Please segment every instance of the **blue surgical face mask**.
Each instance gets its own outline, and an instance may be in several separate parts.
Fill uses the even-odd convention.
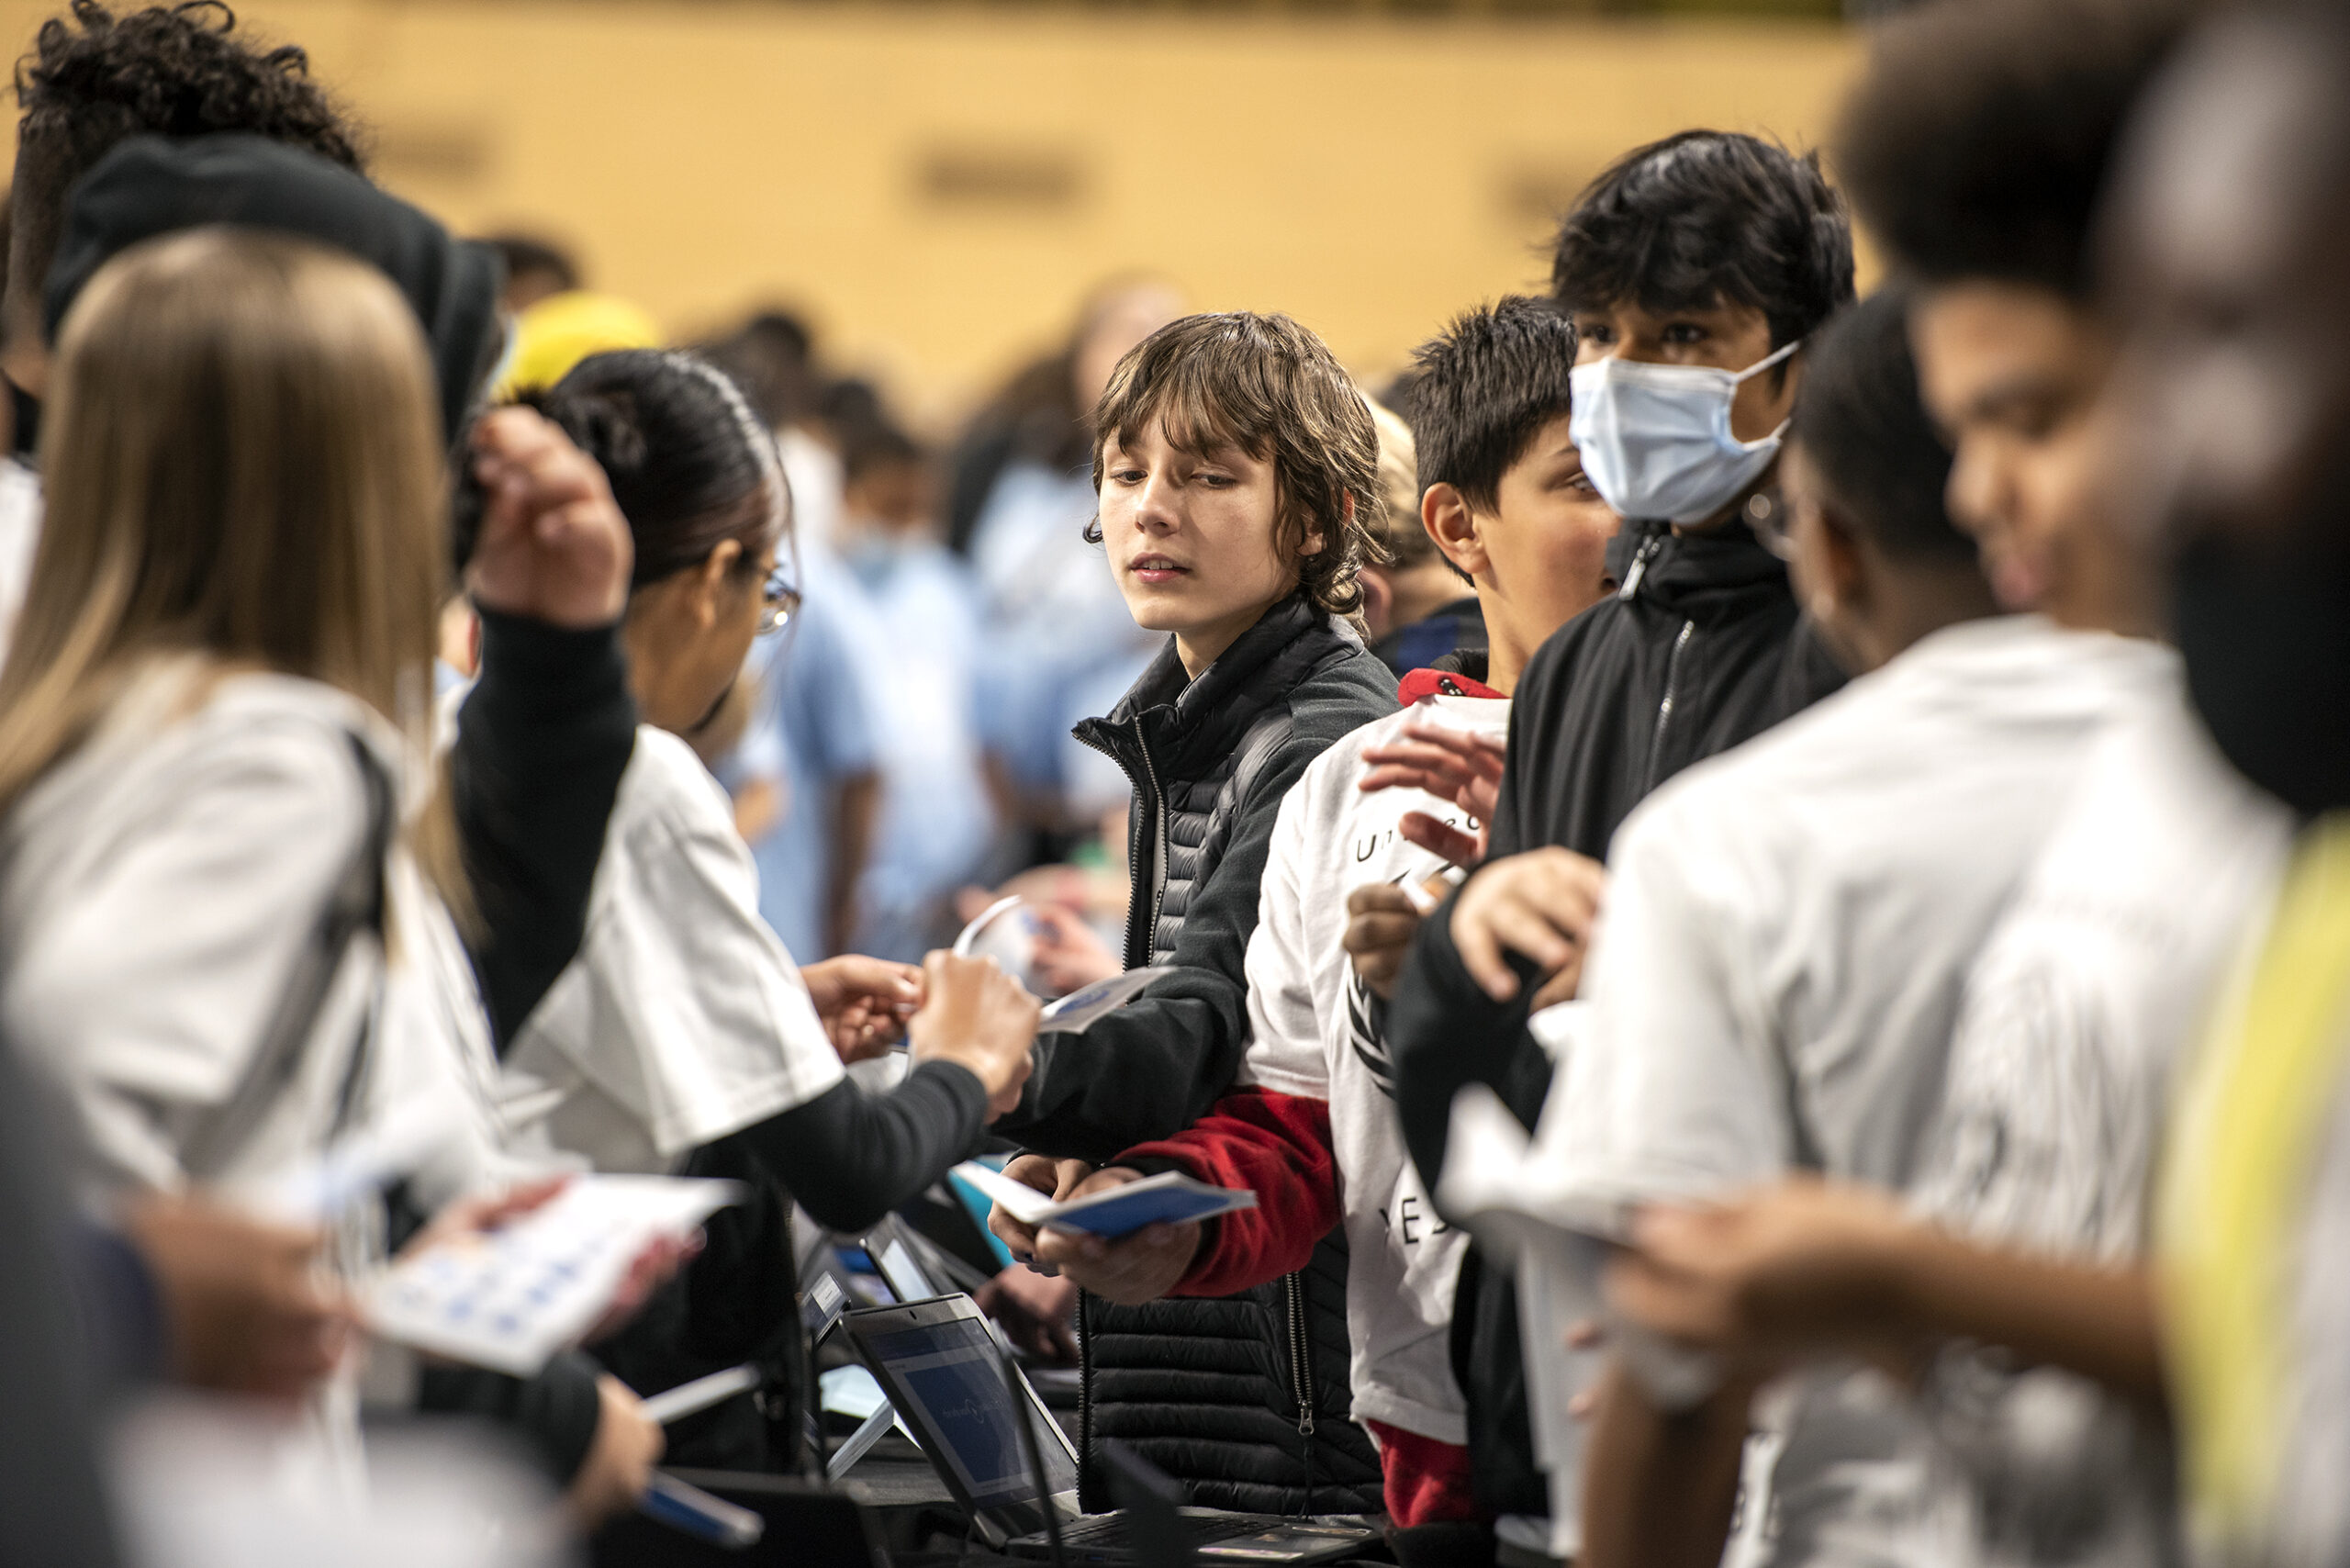
[[[1778,455],[1785,424],[1756,442],[1741,442],[1731,432],[1730,409],[1739,384],[1785,360],[1802,344],[1797,339],[1742,372],[1609,358],[1577,366],[1572,372],[1571,436],[1588,476],[1613,510],[1629,520],[1695,523],[1716,515],[1736,499]]]

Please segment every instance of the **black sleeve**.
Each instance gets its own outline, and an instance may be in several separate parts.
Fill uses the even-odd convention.
[[[888,1094],[873,1095],[845,1081],[823,1093],[737,1134],[812,1217],[830,1230],[863,1232],[922,1192],[977,1148],[986,1123],[987,1093],[979,1078],[958,1064],[933,1061],[917,1064],[906,1079]]]
[[[579,948],[588,897],[620,780],[633,750],[636,718],[617,627],[576,632],[484,610],[481,678],[460,711],[450,780],[465,868],[482,919],[470,947],[499,1044],[510,1038]]]
[[[1516,999],[1495,1002],[1468,972],[1450,938],[1449,924],[1457,892],[1420,926],[1389,1008],[1387,1027],[1398,1112],[1407,1148],[1427,1193],[1435,1193],[1443,1166],[1451,1104],[1460,1088],[1474,1081],[1493,1087],[1530,1131],[1549,1088],[1552,1064],[1527,1027],[1528,1002],[1539,978],[1531,960],[1509,956],[1521,982]]]
[[[420,1370],[418,1408],[431,1413],[469,1415],[493,1422],[519,1438],[558,1486],[568,1486],[589,1453],[601,1416],[598,1364],[581,1350],[560,1353],[534,1376],[525,1379],[467,1366],[426,1364]]]
[[[1153,983],[1146,993],[1080,1035],[1048,1033],[1039,1036],[1034,1072],[1018,1110],[995,1124],[994,1133],[1038,1152],[1101,1164],[1125,1148],[1168,1137],[1196,1121],[1231,1087],[1249,1039],[1245,958],[1259,918],[1260,889],[1281,801],[1326,744],[1293,740],[1272,757],[1250,785],[1225,853],[1207,879],[1193,890],[1169,964],[1177,970]]]

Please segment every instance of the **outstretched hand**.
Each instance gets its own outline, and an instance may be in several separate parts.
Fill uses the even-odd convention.
[[[471,442],[475,473],[487,497],[478,540],[464,577],[470,596],[483,608],[577,631],[614,624],[626,608],[633,560],[632,535],[601,469],[550,421],[529,409],[510,408],[493,411],[476,424]]]
[[[201,1197],[152,1195],[132,1202],[124,1217],[125,1231],[156,1282],[176,1378],[188,1385],[280,1403],[298,1401],[337,1368],[356,1317],[352,1301],[318,1268],[328,1238],[320,1229],[257,1219]]]
[[[1084,1160],[1072,1159],[1056,1159],[1041,1155],[1024,1154],[1013,1159],[1003,1170],[1002,1175],[1050,1196],[1056,1202],[1067,1201],[1082,1183],[1095,1175],[1095,1168]],[[1058,1271],[1048,1265],[1041,1265],[1037,1254],[1041,1229],[1017,1218],[999,1204],[992,1209],[987,1226],[1018,1261],[1048,1275]]]
[[[1137,1305],[1164,1297],[1191,1271],[1204,1233],[1201,1222],[1151,1224],[1117,1239],[1047,1228],[1037,1232],[1035,1255],[1087,1291],[1121,1305]],[[1076,1186],[1069,1198],[1089,1197],[1144,1179],[1138,1170],[1114,1166],[1099,1170]]]
[[[1496,808],[1505,747],[1500,742],[1432,721],[1407,722],[1397,740],[1366,748],[1361,756],[1371,768],[1358,787],[1365,793],[1393,788],[1416,789],[1450,802],[1463,812],[1474,830],[1470,832],[1424,812],[1406,813],[1398,826],[1403,837],[1455,865],[1472,868],[1482,862],[1488,849],[1490,823]]]
[[[879,1057],[904,1035],[906,1022],[921,1006],[926,994],[923,971],[915,966],[851,954],[801,967],[800,975],[834,1047],[845,1065]]]
[[[1873,1188],[1800,1176],[1752,1191],[1718,1205],[1649,1208],[1635,1223],[1632,1246],[1610,1262],[1605,1284],[1610,1304],[1628,1318],[1657,1333],[1766,1368],[1804,1351],[1830,1348],[1863,1353],[1883,1350],[1903,1319],[1897,1298],[1899,1264],[1923,1231],[1891,1195]]]

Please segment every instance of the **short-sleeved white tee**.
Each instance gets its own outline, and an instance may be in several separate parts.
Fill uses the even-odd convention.
[[[505,1058],[509,1103],[553,1103],[537,1130],[556,1148],[588,1158],[599,1171],[666,1172],[688,1151],[813,1099],[843,1080],[843,1070],[790,956],[759,914],[756,868],[734,828],[727,796],[689,748],[675,735],[644,725],[621,780],[592,890],[583,946],[526,1022]]]
[[[2290,813],[2232,772],[2177,693],[2113,728],[2098,745],[2018,898],[1975,965],[1953,1041],[1945,1100],[1912,1203],[1941,1224],[1981,1239],[2081,1260],[2121,1264],[2144,1255],[2154,1159],[2186,1044],[2199,1034],[2220,979],[2279,876],[2291,830]],[[1933,1477],[1914,1528],[1889,1534],[1893,1555],[2036,1568],[2061,1563],[2120,1568],[2177,1560],[2177,1504],[2165,1434],[2089,1382],[2050,1368],[2013,1371],[1996,1354],[1953,1347],[1925,1378],[1919,1405],[1930,1431]]]
[[[1586,975],[1587,1030],[1563,1060],[1539,1142],[1568,1165],[1567,1185],[1599,1200],[1713,1197],[1803,1168],[1907,1190],[1920,1166],[1967,975],[2109,722],[2177,689],[2176,655],[2149,642],[2060,630],[2035,617],[2010,617],[1949,627],[1754,742],[1683,773],[1632,813],[1613,846],[1606,908]],[[1917,1457],[1886,1451],[1901,1423],[1888,1391],[1876,1390],[1823,1420],[1795,1417],[1774,1482],[1781,1514],[1807,1506],[1830,1518],[1917,1494]],[[1774,1562],[1834,1562],[1834,1547],[1785,1519]]]

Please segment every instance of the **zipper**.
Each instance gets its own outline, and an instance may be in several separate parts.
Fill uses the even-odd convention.
[[[1666,683],[1658,711],[1648,764],[1644,792],[1655,788],[1662,760],[1664,739],[1676,700],[1678,678],[1684,651],[1694,638],[1695,620],[1685,620],[1669,653]]]
[[[1296,1427],[1300,1437],[1300,1457],[1304,1481],[1299,1507],[1300,1515],[1309,1515],[1315,1510],[1315,1413],[1304,1275],[1302,1270],[1282,1277],[1289,1342],[1291,1379],[1298,1413]]]
[[[1666,535],[1658,532],[1640,543],[1617,595],[1619,601],[1628,603],[1635,599],[1651,563],[1662,548]]]
[[[1131,722],[1136,749],[1142,758],[1141,773],[1118,751],[1088,736],[1080,736],[1080,742],[1116,763],[1138,798],[1138,802],[1155,820],[1157,857],[1147,872],[1144,868],[1145,823],[1139,815],[1131,821],[1129,830],[1129,889],[1147,879],[1153,888],[1147,921],[1137,927],[1138,902],[1131,894],[1125,937],[1125,967],[1132,969],[1148,965],[1152,956],[1152,941],[1164,894],[1164,870],[1167,861],[1167,836],[1164,804],[1153,764],[1142,733],[1142,717],[1137,714]]]
[[[1301,1272],[1292,1272],[1283,1278],[1290,1344],[1292,1389],[1298,1410],[1297,1428],[1302,1437],[1311,1438],[1316,1429],[1309,1354],[1307,1320]]]
[[[1080,1365],[1080,1433],[1077,1446],[1080,1469],[1080,1506],[1084,1502],[1086,1491],[1085,1483],[1092,1451],[1091,1428],[1093,1410],[1093,1372],[1091,1354],[1090,1313],[1086,1294],[1080,1291],[1078,1300],[1076,1320]]]
[[[1155,855],[1150,872],[1151,897],[1147,920],[1137,931],[1130,925],[1127,961],[1128,969],[1148,966],[1155,955],[1155,935],[1163,902],[1169,863],[1169,839],[1166,805],[1148,747],[1143,738],[1141,715],[1133,720],[1136,740],[1148,788],[1151,815],[1155,829]]]

